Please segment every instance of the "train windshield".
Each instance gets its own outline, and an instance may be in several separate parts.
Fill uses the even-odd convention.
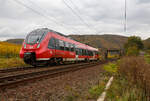
[[[47,32],[42,30],[37,30],[30,32],[27,36],[25,41],[27,44],[31,44],[40,43],[44,38]]]

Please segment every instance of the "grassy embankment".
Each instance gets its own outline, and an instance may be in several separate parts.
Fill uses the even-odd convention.
[[[110,76],[114,76],[114,80],[110,88],[107,92],[106,99],[106,101],[149,101],[150,99],[150,75],[149,77],[150,71],[150,56],[148,55],[146,55],[144,59],[144,57],[125,57],[115,63],[109,63],[103,66],[103,68],[106,72],[103,74],[107,77],[107,81],[106,79],[104,79],[105,81],[104,82],[94,86],[89,89],[89,94],[90,94],[89,98],[96,99],[101,95],[104,90],[106,84]]]
[[[107,93],[106,101],[149,101],[150,99],[150,80],[150,75],[149,77],[150,69],[150,64],[148,64],[148,60],[150,60],[149,56],[144,59],[143,57],[125,57],[121,59],[118,64],[118,71],[116,75],[114,76],[115,78],[110,88]]]
[[[4,68],[15,67],[26,66],[26,65],[19,57],[19,53],[21,46],[22,45],[18,45],[5,42],[0,42],[0,68]]]

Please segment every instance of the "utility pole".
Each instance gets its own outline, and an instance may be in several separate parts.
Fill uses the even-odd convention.
[[[127,30],[127,0],[125,0],[125,10],[124,14],[125,12],[124,17],[124,32],[128,31]]]

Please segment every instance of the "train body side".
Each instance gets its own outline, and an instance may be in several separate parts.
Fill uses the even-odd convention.
[[[93,60],[97,60],[99,56],[98,53],[98,49],[94,48],[84,44],[78,42],[68,38],[60,35],[54,32],[52,32],[48,31],[41,42],[37,42],[33,44],[29,44],[25,41],[23,42],[22,47],[20,52],[20,56],[26,63],[31,64],[32,62],[41,61],[48,61],[54,59],[56,60],[54,61],[78,61]]]

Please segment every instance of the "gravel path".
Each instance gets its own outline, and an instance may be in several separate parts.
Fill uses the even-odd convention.
[[[15,88],[9,89],[4,90],[6,91],[0,91],[0,101],[73,101],[71,100],[68,99],[75,99],[74,101],[95,101],[91,99],[87,99],[88,93],[88,89],[92,86],[98,84],[103,78],[103,70],[101,69],[102,65],[100,65],[98,66],[91,67],[89,68],[83,69],[73,72],[68,73],[64,75],[52,78],[45,79],[43,80],[25,84],[21,86],[19,86]]]

